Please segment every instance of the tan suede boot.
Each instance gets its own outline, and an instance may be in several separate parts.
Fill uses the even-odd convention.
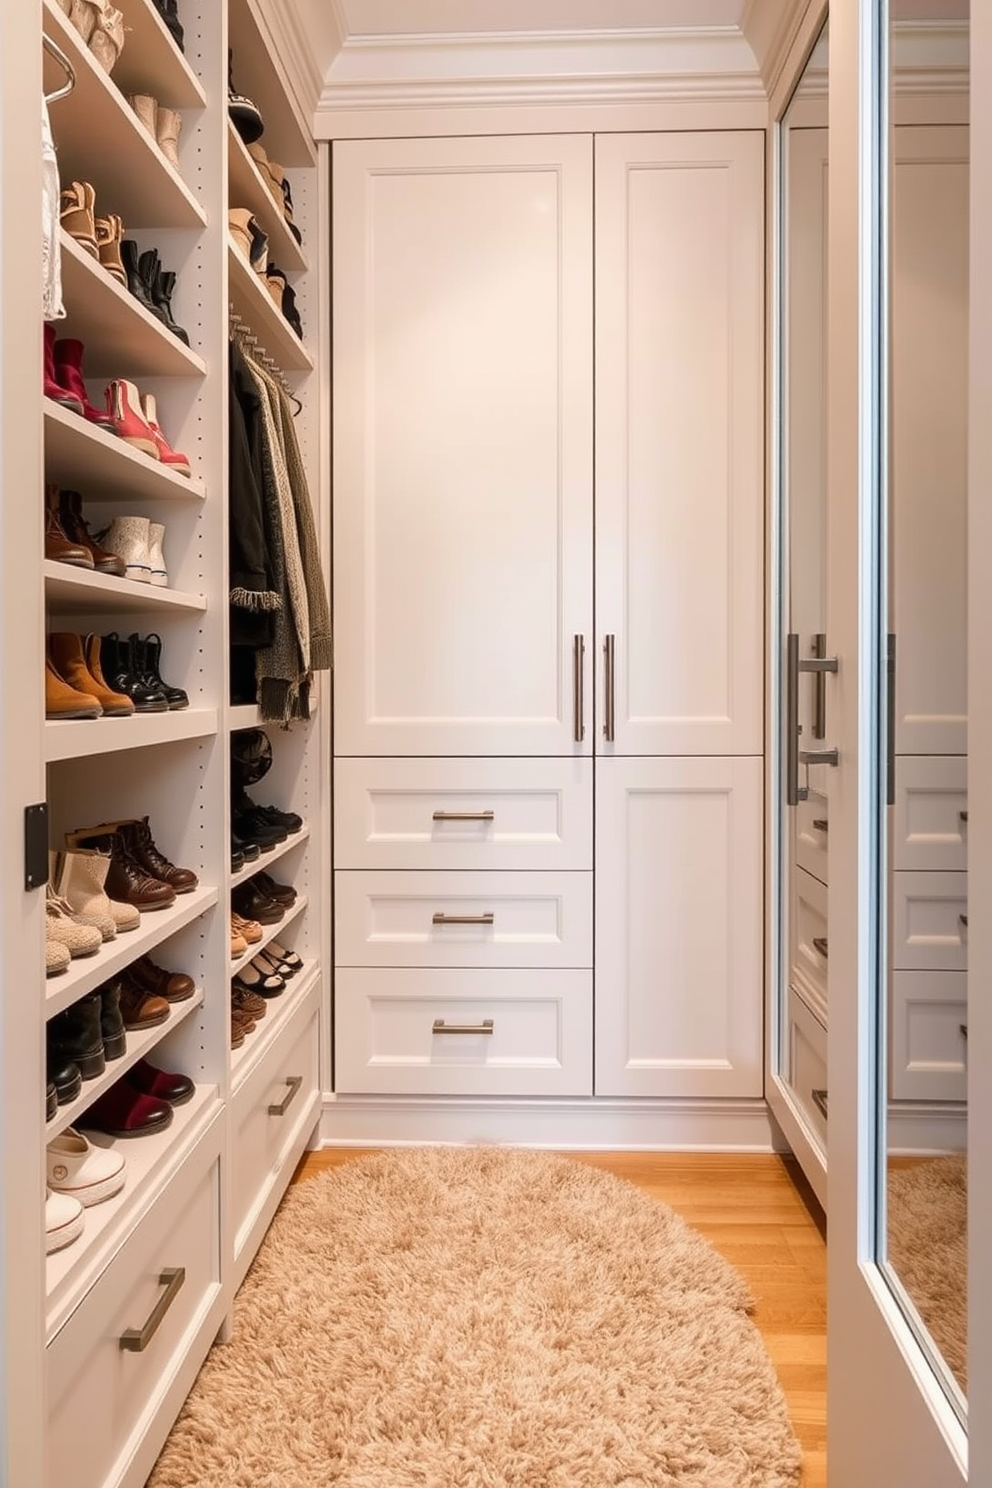
[[[61,677],[53,664],[50,656],[46,656],[45,693],[46,719],[59,720],[98,719],[102,713],[102,707],[95,696],[82,692],[71,686]]]
[[[128,96],[128,102],[145,129],[154,140],[156,137],[159,102],[152,95],[137,94]]]
[[[88,182],[73,181],[70,186],[62,190],[60,198],[60,223],[67,233],[75,239],[78,244],[95,258],[100,258],[95,227],[95,188]]]
[[[182,126],[182,116],[178,111],[159,106],[155,136],[162,152],[177,172],[181,169],[178,151],[178,141]]]
[[[75,913],[108,916],[120,933],[138,928],[141,914],[136,907],[122,901],[110,899],[104,888],[111,862],[110,854],[93,849],[74,849],[58,852],[52,880],[59,894],[72,908]]]
[[[97,664],[96,675],[88,666],[82,638],[75,633],[53,632],[48,637],[50,653],[54,667],[63,680],[78,691],[95,697],[106,717],[131,716],[135,710],[134,704],[130,698],[109,688]]]

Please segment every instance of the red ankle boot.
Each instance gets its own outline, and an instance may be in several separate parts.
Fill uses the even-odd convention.
[[[141,412],[140,397],[136,385],[120,378],[109,383],[105,391],[106,407],[118,435],[131,446],[140,450],[156,460],[160,459],[158,446],[151,429]]]
[[[142,393],[140,406],[148,426],[157,445],[159,458],[161,462],[183,475],[191,476],[191,469],[188,456],[171,448],[165,438],[157,421],[157,414],[154,396]]]
[[[44,396],[75,413],[82,415],[84,411],[82,401],[71,391],[57,381],[56,374],[54,353],[56,334],[54,326],[45,323],[44,330],[44,371],[43,388]]]
[[[54,345],[54,369],[57,382],[80,402],[84,417],[90,422],[112,432],[116,432],[114,420],[110,413],[91,404],[86,389],[83,370],[83,343],[77,339],[65,338],[56,341]]]

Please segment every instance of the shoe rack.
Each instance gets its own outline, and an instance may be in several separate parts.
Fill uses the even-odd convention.
[[[179,0],[185,47],[179,51],[152,0],[120,0],[126,43],[107,75],[56,0],[41,0],[36,27],[0,7],[0,145],[5,198],[0,251],[0,467],[2,647],[0,981],[0,1485],[57,1483],[70,1473],[78,1488],[141,1488],[211,1342],[223,1331],[238,1287],[317,1121],[329,1065],[326,968],[329,962],[329,688],[317,678],[308,722],[264,725],[255,706],[231,706],[228,685],[227,351],[232,311],[300,402],[296,425],[328,573],[326,334],[326,172],[267,31],[262,0]],[[35,126],[39,94],[61,84],[60,64],[43,47],[43,33],[64,53],[75,77],[72,91],[49,109],[62,184],[91,183],[98,215],[119,214],[127,235],[177,273],[171,309],[191,341],[187,347],[65,230],[60,233],[64,318],[55,334],[83,341],[89,400],[102,408],[105,383],[124,378],[152,397],[168,444],[190,456],[188,478],[42,395],[40,176]],[[172,862],[195,870],[198,886],[47,981],[44,972],[45,887],[25,885],[25,809],[45,802],[49,846],[62,847],[66,831],[146,815],[158,846]],[[140,1059],[193,1078],[195,1089],[164,1131],[131,1139],[96,1138],[124,1155],[128,1172],[121,1192],[85,1210],[81,1237],[45,1258],[45,1145],[71,1124],[85,1129],[85,1109]],[[127,1052],[45,1122],[45,1033],[49,1020],[144,955],[193,977],[197,989],[158,1025],[127,1034]],[[171,712],[46,721],[43,679],[46,630],[162,636],[162,675],[188,692],[190,706]],[[261,870],[296,889],[296,901],[262,937],[295,949],[304,964],[238,1049],[231,1049],[229,979],[261,948],[231,960],[230,893]],[[165,525],[168,586],[158,587],[44,559],[42,538],[45,485],[80,491],[91,532],[132,513]],[[234,874],[231,870],[231,733],[262,725],[273,745],[273,769],[250,795],[303,817],[303,828]],[[238,91],[256,101],[266,126],[261,142],[290,178],[299,243],[227,114],[229,47]],[[231,240],[227,210],[249,207],[295,295],[305,334],[301,340]],[[177,170],[127,103],[135,92],[182,114]],[[130,1352],[119,1337],[156,1319],[145,1349]]]

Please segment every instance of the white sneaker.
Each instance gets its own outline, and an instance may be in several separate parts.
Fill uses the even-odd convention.
[[[123,1187],[125,1180],[125,1159],[115,1150],[95,1146],[76,1129],[70,1127],[47,1144],[47,1181],[50,1188],[59,1194],[70,1196],[86,1207],[109,1199]]]
[[[45,1219],[46,1229],[46,1255],[67,1246],[77,1239],[83,1230],[84,1222],[83,1208],[79,1201],[71,1196],[46,1189]]]

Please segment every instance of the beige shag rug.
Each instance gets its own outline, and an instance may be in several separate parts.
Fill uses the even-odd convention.
[[[771,1363],[750,1318],[748,1289],[736,1272],[675,1214],[625,1182],[573,1160],[547,1154],[483,1147],[397,1150],[357,1160],[291,1188],[236,1301],[232,1340],[212,1350],[148,1482],[151,1488],[590,1488],[795,1488],[802,1458]]]
[[[964,1154],[954,1154],[891,1170],[888,1176],[888,1256],[900,1280],[962,1389],[967,1393],[967,1160]]]

